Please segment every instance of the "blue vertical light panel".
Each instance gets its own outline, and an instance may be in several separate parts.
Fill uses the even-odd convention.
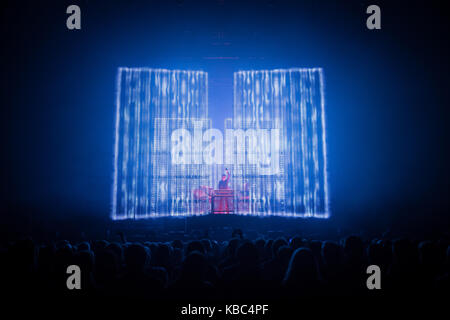
[[[246,163],[242,165],[231,164],[238,177],[235,181],[237,189],[242,184],[248,184],[250,206],[246,214],[257,215],[272,215],[329,218],[327,169],[324,85],[324,77],[322,68],[295,68],[291,69],[241,71],[234,73],[234,113],[233,130],[242,129],[245,133],[249,130],[275,130],[280,132],[266,139],[258,139],[257,152],[260,163]],[[234,149],[227,151],[236,155],[240,154],[251,155],[252,151],[250,135],[246,135],[246,143],[236,144]],[[263,171],[265,165],[274,159],[274,152],[278,153],[275,170]],[[267,154],[269,161],[264,164],[262,154]],[[271,147],[264,146],[270,142]],[[274,143],[277,148],[273,149]]]
[[[119,68],[117,76],[116,109],[114,163],[114,172],[112,192],[112,219],[135,219],[160,216],[193,214],[199,212],[193,210],[191,189],[195,186],[209,183],[211,176],[208,167],[200,164],[172,166],[170,150],[170,133],[173,128],[190,130],[195,127],[208,128],[210,123],[206,118],[208,114],[208,76],[206,72],[141,68]]]

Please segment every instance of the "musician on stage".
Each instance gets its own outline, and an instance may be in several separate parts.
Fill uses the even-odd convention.
[[[228,183],[230,179],[230,174],[227,168],[226,169],[226,174],[222,174],[222,178],[220,182],[219,180],[219,189],[228,189]]]
[[[230,174],[227,168],[226,169],[226,174],[222,174],[222,177],[219,183],[218,187],[220,190],[229,189],[228,184],[228,183],[230,179]],[[220,211],[224,212],[228,214],[230,210],[229,199],[229,197],[220,197],[220,200],[219,205]]]

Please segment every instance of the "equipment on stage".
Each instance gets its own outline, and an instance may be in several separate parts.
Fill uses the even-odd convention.
[[[248,213],[250,210],[250,204],[249,189],[248,185],[244,185],[243,190],[223,189],[214,189],[208,186],[200,186],[193,191],[193,211],[199,214],[206,213],[216,214],[243,213]]]
[[[230,189],[219,189],[214,191],[212,198],[211,207],[211,212],[214,214],[225,214],[234,213],[234,190]]]
[[[202,214],[210,212],[211,204],[211,199],[213,195],[214,189],[210,187],[206,186],[201,186],[198,188],[194,189],[193,194],[193,211],[198,214]]]

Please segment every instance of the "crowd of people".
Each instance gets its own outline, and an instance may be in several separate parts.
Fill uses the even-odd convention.
[[[307,239],[300,237],[259,238],[255,240],[248,240],[239,232],[229,240],[221,242],[209,239],[187,241],[175,240],[168,242],[137,242],[96,240],[76,243],[65,240],[44,244],[27,239],[4,244],[0,252],[5,283],[13,293],[20,294],[60,296],[69,295],[132,297],[162,299],[219,299],[228,297],[241,298],[290,299],[301,296],[380,295],[427,295],[448,292],[449,284],[450,248],[447,240],[415,241],[404,239],[391,240],[381,239],[364,240],[357,236],[349,236],[338,242]],[[81,290],[68,290],[66,283],[68,277],[67,270],[68,265],[78,265],[81,271]],[[366,283],[368,276],[367,269],[368,265],[378,265],[381,271],[381,290],[369,290]]]

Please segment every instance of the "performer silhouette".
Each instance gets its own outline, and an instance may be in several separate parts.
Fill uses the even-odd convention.
[[[227,168],[226,167],[225,173],[226,171],[226,174],[222,174],[222,177],[220,181],[218,186],[219,190],[222,190],[229,189],[228,184],[228,183],[230,179],[230,174]],[[220,197],[219,207],[221,212],[224,212],[228,214],[230,210],[229,202],[229,198],[227,197]]]
[[[222,178],[220,182],[219,180],[219,189],[228,189],[228,183],[230,179],[230,175],[228,170],[226,167],[226,174],[222,174]]]

